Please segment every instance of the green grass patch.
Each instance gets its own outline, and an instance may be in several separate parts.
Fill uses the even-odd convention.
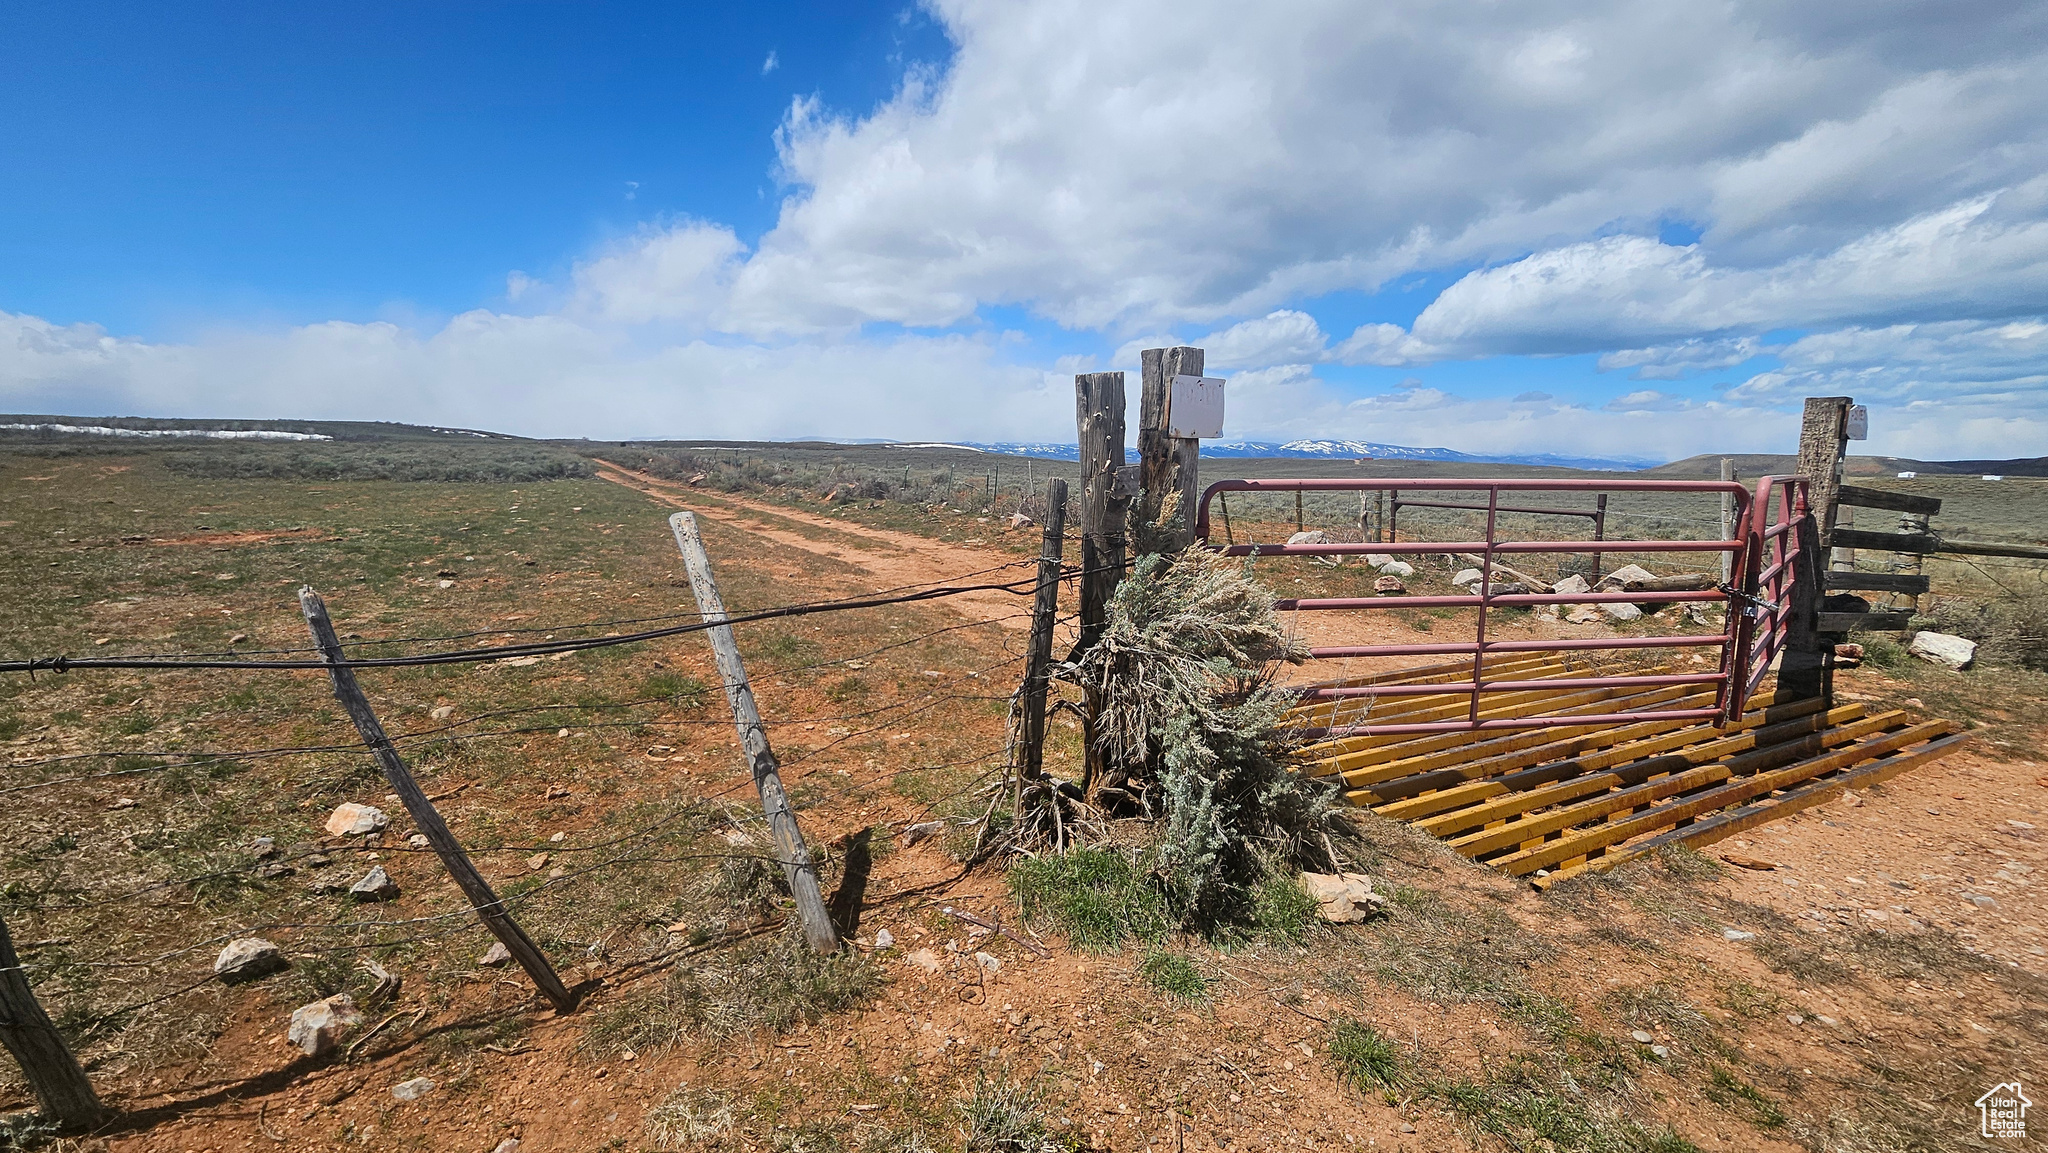
[[[1190,1004],[1202,1002],[1208,998],[1209,983],[1192,958],[1182,953],[1161,951],[1149,954],[1140,965],[1140,975],[1153,989],[1173,999]]]
[[[1346,1017],[1337,1017],[1332,1022],[1326,1045],[1332,1062],[1341,1080],[1363,1092],[1400,1087],[1406,1079],[1405,1062],[1397,1045],[1380,1033],[1370,1024]]]
[[[1062,855],[1020,860],[1010,868],[1007,878],[1012,895],[1026,919],[1050,925],[1066,934],[1074,947],[1093,953],[1115,952],[1131,941],[1152,941],[1164,936],[1171,924],[1164,899],[1138,864],[1119,852],[1094,849],[1078,849]]]
[[[1726,1067],[1715,1064],[1710,1070],[1708,1083],[1704,1090],[1707,1097],[1717,1104],[1743,1112],[1759,1127],[1773,1129],[1783,1127],[1789,1119],[1776,1102],[1754,1086],[1742,1080]]]

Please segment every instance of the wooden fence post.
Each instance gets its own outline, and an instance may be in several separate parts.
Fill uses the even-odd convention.
[[[1734,523],[1734,494],[1724,491],[1720,496],[1720,531],[1722,540],[1735,539],[1736,527]],[[1730,584],[1733,579],[1733,553],[1723,552],[1720,556],[1720,579],[1722,584]],[[1719,460],[1719,479],[1725,483],[1736,480],[1736,471],[1733,459],[1724,457]]]
[[[1850,397],[1812,397],[1805,400],[1799,447],[1798,472],[1807,479],[1809,498],[1822,546],[1830,547],[1835,524],[1843,460],[1847,443],[1847,412],[1853,402]]]
[[[1018,782],[1042,778],[1047,699],[1063,552],[1067,483],[1060,478],[1048,481],[1046,518],[1043,528],[1034,607],[1022,701],[1023,710]]]
[[[1202,376],[1205,362],[1204,349],[1184,347],[1148,349],[1141,352],[1142,375],[1138,445],[1140,459],[1142,495],[1137,519],[1143,530],[1140,547],[1157,546],[1147,551],[1179,552],[1192,544],[1199,491],[1199,440],[1169,436],[1168,412],[1173,378],[1177,375]]]
[[[486,927],[525,970],[541,992],[559,1012],[571,1012],[577,1000],[564,985],[550,962],[505,910],[504,904],[477,869],[414,778],[384,731],[346,660],[322,598],[308,585],[299,591],[303,615],[328,667],[335,696],[349,716],[421,834],[425,836]]]
[[[705,630],[769,826],[775,850],[782,865],[808,943],[816,952],[829,953],[838,949],[837,935],[824,901],[816,869],[779,776],[779,764],[771,748],[729,623]],[[683,559],[701,616],[707,622],[723,622],[728,616],[712,576],[709,559],[692,512],[673,513],[669,521]]]
[[[1081,499],[1080,503],[1082,562],[1079,599],[1080,638],[1077,652],[1092,648],[1106,624],[1108,603],[1123,574],[1126,557],[1126,517],[1133,489],[1125,464],[1125,413],[1124,374],[1119,371],[1076,375],[1076,383]]]
[[[21,1066],[44,1115],[67,1131],[86,1130],[106,1119],[110,1112],[101,1104],[85,1073],[34,996],[4,921],[0,921],[0,1041]]]

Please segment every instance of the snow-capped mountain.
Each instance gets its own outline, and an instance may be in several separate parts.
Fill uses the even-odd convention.
[[[1498,463],[1610,471],[1631,471],[1656,466],[1662,461],[1639,458],[1603,458],[1545,454],[1470,454],[1444,448],[1422,448],[1356,440],[1306,439],[1281,443],[1252,441],[1209,441],[1202,444],[1201,453],[1204,458],[1291,458],[1409,460],[1484,463]],[[896,448],[939,447],[1012,455],[1067,460],[1078,460],[1078,445],[1037,442],[973,442],[943,444],[896,444]]]

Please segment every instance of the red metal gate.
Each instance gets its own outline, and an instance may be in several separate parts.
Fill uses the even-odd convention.
[[[1232,556],[1300,556],[1476,554],[1481,578],[1474,594],[1290,599],[1279,602],[1281,611],[1384,610],[1396,608],[1460,607],[1477,609],[1476,633],[1470,641],[1311,647],[1310,657],[1471,656],[1468,680],[1420,684],[1372,683],[1321,686],[1304,691],[1304,700],[1377,700],[1403,696],[1461,694],[1470,697],[1464,718],[1381,724],[1335,724],[1305,731],[1307,738],[1544,728],[1666,720],[1718,721],[1738,716],[1757,681],[1747,642],[1756,618],[1741,609],[1756,605],[1759,542],[1773,542],[1779,550],[1765,574],[1778,582],[1768,603],[1788,602],[1796,554],[1795,511],[1768,527],[1752,514],[1750,491],[1733,482],[1701,481],[1379,478],[1226,480],[1209,485],[1201,499],[1196,537]],[[1485,513],[1485,533],[1480,540],[1217,545],[1211,540],[1210,503],[1223,493],[1448,491],[1483,493],[1485,503],[1466,506]],[[1501,504],[1502,493],[1727,493],[1734,503],[1737,532],[1732,539],[1498,540],[1501,512],[1570,512]],[[1548,593],[1494,591],[1496,558],[1597,551],[1601,553],[1703,553],[1732,555],[1731,571],[1745,576],[1741,589],[1724,586],[1693,591]],[[1488,636],[1489,615],[1498,608],[1623,603],[1719,602],[1726,610],[1722,632],[1551,639],[1503,639]],[[1529,654],[1638,649],[1711,649],[1719,655],[1711,670],[1611,676],[1514,676],[1487,667],[1489,659]],[[1586,712],[1564,705],[1564,694],[1576,689],[1635,692],[1672,686],[1711,687],[1711,703],[1696,700],[1685,707]],[[1534,715],[1482,717],[1487,694],[1532,692],[1559,692],[1559,709]],[[1758,654],[1774,653],[1781,644],[1789,614],[1778,610]],[[1780,494],[1793,493],[1785,478],[1771,478]],[[1803,494],[1792,502],[1803,510]]]
[[[1818,572],[1804,550],[1813,538],[1809,528],[1808,480],[1800,476],[1766,476],[1760,480],[1747,527],[1749,565],[1743,581],[1745,626],[1738,647],[1737,667],[1743,670],[1744,693],[1754,692],[1770,671],[1773,661],[1781,654],[1793,626],[1794,590],[1801,572]]]

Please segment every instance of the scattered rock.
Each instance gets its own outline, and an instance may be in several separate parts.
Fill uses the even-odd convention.
[[[1453,586],[1463,586],[1469,584],[1476,584],[1482,581],[1484,575],[1476,568],[1467,568],[1459,571],[1452,577]]]
[[[877,931],[874,938],[874,947],[878,950],[890,948],[895,944],[893,934],[885,928]]]
[[[512,961],[512,957],[506,945],[501,942],[495,942],[479,959],[477,963],[484,967],[501,967],[507,965]]]
[[[1533,591],[1531,587],[1525,583],[1509,581],[1497,581],[1487,586],[1488,595],[1495,596],[1526,595]]]
[[[903,847],[910,847],[943,831],[946,823],[942,820],[934,820],[909,825],[901,833],[900,840]]]
[[[1320,530],[1310,530],[1291,534],[1286,543],[1291,546],[1302,545],[1322,545],[1332,543],[1328,534]]]
[[[1978,894],[1965,894],[1964,900],[1980,908],[1997,908],[1997,901],[1988,895]]]
[[[1597,607],[1590,605],[1572,605],[1567,608],[1565,619],[1568,623],[1582,624],[1594,623],[1602,619],[1602,615]]]
[[[690,477],[687,482],[691,486],[701,485],[707,478],[707,474],[703,473],[697,473]]]
[[[288,1031],[288,1041],[309,1056],[321,1056],[333,1049],[342,1035],[363,1021],[351,997],[346,994],[339,994],[303,1006],[293,1012]]]
[[[250,851],[257,859],[265,859],[275,856],[277,851],[273,837],[262,836],[253,839],[250,845]]]
[[[538,871],[546,867],[551,859],[551,855],[545,851],[528,858],[527,863],[530,870]]]
[[[1617,621],[1630,621],[1640,618],[1643,614],[1642,610],[1632,603],[1624,602],[1604,603],[1599,605],[1600,611],[1610,618]]]
[[[1833,646],[1834,665],[1839,668],[1851,668],[1860,666],[1864,658],[1865,652],[1863,645],[1854,643],[1838,643]]]
[[[1578,573],[1574,573],[1553,584],[1553,592],[1560,594],[1577,594],[1591,591],[1591,586],[1584,576]]]
[[[1795,1026],[1801,1025],[1805,1022],[1805,1018],[1802,1014],[1795,1013],[1788,1014],[1786,1018],[1789,1023]]]
[[[437,582],[437,587],[442,590],[450,589],[454,587],[455,581],[448,579],[442,579]]]
[[[1733,928],[1726,928],[1723,933],[1725,939],[1731,941],[1747,941],[1755,939],[1756,933]]]
[[[1020,512],[1011,514],[1009,518],[1009,527],[1013,530],[1022,529],[1035,526],[1036,522],[1030,517]]]
[[[1392,554],[1380,553],[1366,553],[1364,557],[1364,563],[1375,568],[1390,563],[1396,559]]]
[[[445,705],[437,707],[430,711],[430,719],[437,722],[444,722],[449,720],[453,717],[455,710],[454,706]]]
[[[415,833],[408,837],[407,841],[408,847],[418,850],[428,849],[431,845],[430,839],[425,834]]]
[[[492,1153],[516,1153],[520,1146],[520,1141],[515,1138],[507,1138],[492,1150]]]
[[[247,633],[236,633],[230,637],[228,643],[233,645],[245,643],[250,639]]]
[[[238,984],[256,980],[287,967],[287,963],[277,945],[261,938],[249,937],[232,941],[221,951],[214,965],[214,973],[225,984]]]
[[[124,797],[119,797],[110,803],[107,807],[111,810],[118,810],[136,807],[138,803],[134,798]]]
[[[1410,1122],[1402,1121],[1398,1127],[1399,1131],[1404,1134],[1413,1134],[1417,1132],[1416,1128]]]
[[[1646,1031],[1638,1029],[1632,1032],[1630,1037],[1638,1043],[1645,1045],[1651,1044],[1653,1040],[1653,1035]]]
[[[436,1082],[423,1076],[396,1084],[392,1090],[393,1097],[402,1101],[414,1101],[436,1089]]]
[[[1323,874],[1304,872],[1301,881],[1309,894],[1318,904],[1318,915],[1322,920],[1332,923],[1354,923],[1364,921],[1384,908],[1387,898],[1374,892],[1370,876],[1355,873]]]
[[[992,974],[1000,971],[1004,963],[991,953],[977,951],[974,955],[974,959],[981,968]]]
[[[1908,648],[1910,653],[1925,660],[1959,670],[1966,668],[1973,662],[1977,646],[1975,642],[1954,635],[1923,631],[1915,635]]]
[[[260,880],[276,880],[291,876],[297,871],[291,865],[280,862],[273,861],[259,864],[253,871],[253,875]]]
[[[351,802],[338,806],[327,820],[324,827],[329,834],[335,836],[355,836],[373,834],[388,826],[388,818],[383,811],[375,807]]]
[[[1652,1053],[1658,1060],[1663,1060],[1669,1057],[1669,1047],[1659,1044],[1649,1046]]]
[[[1399,595],[1407,593],[1406,586],[1399,577],[1391,575],[1377,577],[1374,583],[1374,590],[1377,595]]]
[[[1391,560],[1377,567],[1377,571],[1385,575],[1401,578],[1412,577],[1416,571],[1412,565],[1400,560]]]
[[[347,885],[331,880],[321,879],[313,882],[307,886],[307,891],[314,896],[327,896],[346,891]]]
[[[381,865],[373,866],[367,874],[350,887],[350,893],[357,901],[382,901],[396,898],[400,892],[399,886],[391,879]]]
[[[1629,582],[1654,580],[1656,575],[1634,564],[1627,564],[1605,576],[1593,587],[1598,591],[1618,591],[1624,589]]]
[[[908,954],[905,958],[905,962],[928,973],[935,974],[940,971],[940,963],[937,957],[930,949],[920,948]]]

